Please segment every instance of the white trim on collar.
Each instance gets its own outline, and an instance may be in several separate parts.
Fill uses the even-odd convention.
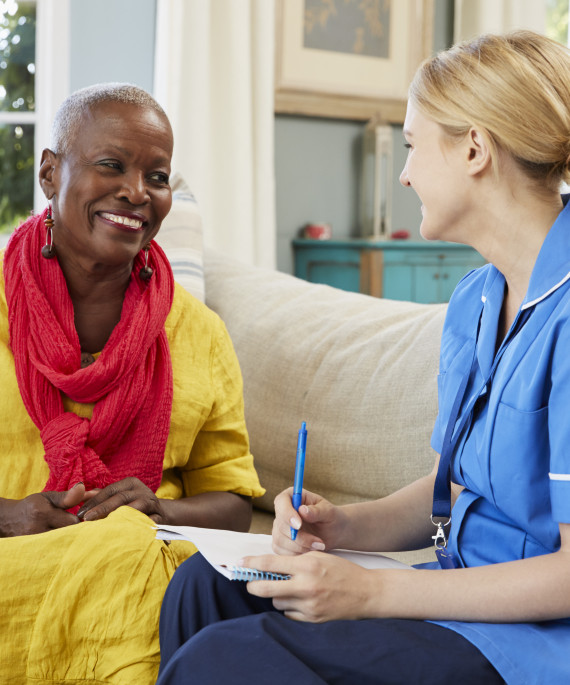
[[[521,308],[521,310],[525,310],[532,306],[533,306],[543,300],[560,287],[567,281],[570,279],[570,271],[561,281],[541,296],[530,302],[524,304]]]

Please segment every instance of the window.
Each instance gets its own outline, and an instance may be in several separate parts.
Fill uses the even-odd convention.
[[[10,231],[28,214],[33,206],[34,180],[34,137],[37,120],[35,100],[36,24],[36,2],[0,1],[0,211],[0,232]]]
[[[46,204],[37,180],[41,150],[49,144],[49,130],[57,106],[69,94],[69,0],[0,0],[0,247],[5,242],[6,236],[33,209],[40,212]]]

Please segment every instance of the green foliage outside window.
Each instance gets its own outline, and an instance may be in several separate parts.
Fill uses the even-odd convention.
[[[34,161],[34,125],[0,125],[0,232],[10,232],[29,215],[33,207]]]
[[[35,47],[36,13],[35,2],[17,2],[13,0],[0,1],[0,112],[33,112],[35,108],[34,88],[35,84]],[[28,216],[33,206],[34,164],[34,124],[0,123],[0,232],[9,232]]]

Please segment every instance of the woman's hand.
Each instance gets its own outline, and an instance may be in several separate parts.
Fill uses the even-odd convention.
[[[248,583],[247,588],[250,593],[259,597],[272,598],[274,606],[288,617],[295,620],[318,623],[333,620],[366,618],[372,615],[371,598],[378,594],[378,583],[381,572],[368,570],[339,557],[319,552],[311,552],[297,557],[282,557],[270,555],[245,558],[239,564],[261,570],[291,574],[291,579],[284,581],[253,581]]]
[[[78,518],[87,521],[92,521],[104,518],[121,506],[130,506],[142,512],[158,523],[163,522],[163,515],[160,501],[152,491],[137,478],[133,477],[128,477],[112,484],[102,489],[91,490],[85,493],[84,503],[77,513]]]
[[[333,505],[323,497],[306,490],[302,492],[302,504],[297,512],[292,505],[292,488],[288,488],[277,496],[274,503],[275,509],[275,517],[272,534],[272,547],[277,554],[286,555],[297,554],[313,550],[323,550],[337,547],[343,529],[347,526],[348,520],[341,508]],[[295,541],[291,540],[291,526],[298,531]]]
[[[81,482],[68,491],[60,492],[51,491],[32,494],[21,500],[0,499],[0,537],[8,537],[40,533],[78,523],[79,518],[65,510],[78,506],[85,498],[85,489]]]
[[[131,506],[145,514],[158,524],[189,525],[247,531],[251,521],[251,499],[229,492],[207,492],[175,500],[160,499],[136,477],[129,477],[101,489],[95,489],[85,493],[84,502],[77,514],[80,519],[91,521],[104,518],[121,506]]]

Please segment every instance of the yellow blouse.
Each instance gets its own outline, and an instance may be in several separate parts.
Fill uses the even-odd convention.
[[[238,362],[225,326],[218,316],[176,284],[173,305],[165,323],[173,367],[173,400],[170,431],[165,451],[162,482],[156,494],[161,498],[174,499],[210,491],[229,491],[248,496],[258,497],[264,493],[254,468],[243,412],[242,380]],[[3,382],[0,397],[0,414],[3,423],[0,433],[0,497],[18,499],[44,489],[49,473],[39,432],[28,415],[19,392],[9,338],[8,315],[2,267],[0,263],[0,376]],[[86,418],[92,417],[93,404],[80,404],[64,398],[65,409]]]

